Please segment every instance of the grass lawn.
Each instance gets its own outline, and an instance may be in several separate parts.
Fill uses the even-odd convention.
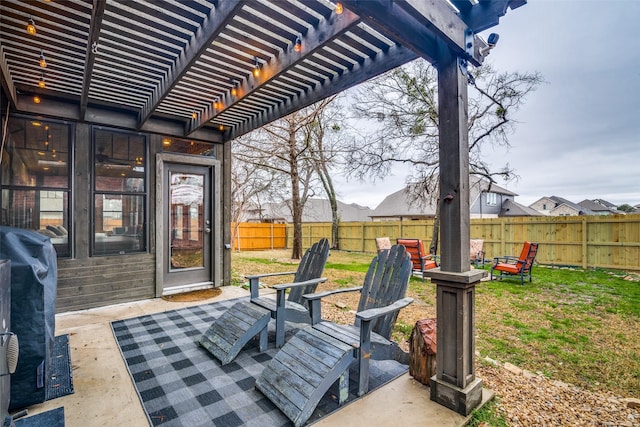
[[[508,362],[533,372],[541,372],[547,377],[596,391],[607,391],[623,397],[640,397],[640,285],[639,276],[618,271],[545,268],[535,266],[533,272],[533,283],[520,284],[519,280],[484,281],[476,289],[476,348],[483,355],[502,362]],[[280,271],[296,271],[296,262],[289,259],[290,250],[232,253],[232,272],[234,285],[245,284],[244,275]],[[330,280],[321,289],[360,286],[373,254],[332,251],[323,275]],[[409,308],[402,311],[397,322],[394,337],[400,342],[408,339],[415,321],[426,317],[435,317],[435,285],[412,277],[408,294],[416,300]],[[339,322],[340,313],[351,312],[357,303],[357,295],[350,297],[340,293],[341,308],[323,307],[327,317],[335,316]],[[629,275],[637,281],[625,280]],[[265,283],[283,283],[275,280]]]

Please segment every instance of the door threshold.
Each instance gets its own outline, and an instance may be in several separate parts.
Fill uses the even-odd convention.
[[[206,289],[214,288],[213,282],[209,281],[203,282],[176,286],[165,288],[163,289],[162,296],[174,295],[175,294]]]

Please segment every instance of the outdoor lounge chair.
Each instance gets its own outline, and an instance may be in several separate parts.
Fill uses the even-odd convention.
[[[248,341],[259,334],[260,344],[260,351],[265,351],[267,344],[267,326],[270,318],[274,318],[276,322],[275,346],[280,347],[284,344],[285,328],[285,320],[301,323],[312,323],[307,301],[301,297],[305,294],[315,292],[318,285],[328,279],[320,277],[329,255],[329,241],[323,238],[306,251],[296,271],[245,276],[249,280],[250,300],[237,303],[215,320],[198,342],[224,364],[231,362]],[[272,286],[276,291],[276,298],[259,296],[260,279],[266,277],[282,276],[284,275],[294,275],[292,283],[283,284]]]
[[[390,341],[391,332],[399,311],[412,302],[412,298],[404,298],[412,270],[409,254],[402,245],[394,245],[389,250],[382,251],[372,260],[362,287],[324,292],[305,296],[309,301],[314,326],[300,330],[286,343],[267,365],[256,383],[256,387],[298,426],[305,424],[322,397],[335,382],[339,381],[339,404],[344,403],[348,397],[349,367],[356,360],[359,368],[358,396],[367,392],[369,383],[369,360],[395,359],[404,361],[401,355],[405,355],[394,342]],[[326,296],[348,291],[360,291],[361,295],[354,327],[321,320],[321,299]]]
[[[525,277],[528,277],[530,282],[532,281],[532,271],[533,265],[538,249],[538,243],[525,242],[519,257],[506,256],[502,257],[495,257],[490,272],[490,279],[499,278],[501,279],[505,277],[519,276],[522,284],[524,284]],[[499,274],[495,275],[493,271],[497,271]]]
[[[387,250],[391,248],[391,242],[389,238],[390,237],[377,237],[379,238],[375,238],[377,252],[379,252],[383,250]]]
[[[477,269],[480,263],[483,267],[485,262],[484,260],[485,256],[484,247],[484,239],[470,239],[470,262],[474,264]]]
[[[397,240],[397,244],[400,244],[406,247],[407,252],[411,255],[411,259],[413,264],[413,271],[420,272],[422,280],[424,282],[425,271],[439,267],[435,256],[426,252],[422,240],[418,239],[400,238]]]

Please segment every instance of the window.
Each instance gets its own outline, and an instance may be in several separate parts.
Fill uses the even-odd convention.
[[[95,128],[93,135],[94,166],[93,251],[93,255],[111,255],[146,251],[147,183],[146,172],[147,144],[145,136]]]
[[[165,152],[171,152],[212,157],[217,158],[217,148],[214,144],[207,142],[197,141],[166,137],[162,137],[162,150]]]
[[[53,244],[59,257],[70,256],[71,219],[70,214],[70,173],[71,133],[69,124],[23,118],[9,117],[7,136],[1,160],[0,203],[1,209],[0,224],[36,231],[51,238]]]
[[[497,194],[495,193],[486,193],[486,204],[490,206],[494,206],[497,205]]]

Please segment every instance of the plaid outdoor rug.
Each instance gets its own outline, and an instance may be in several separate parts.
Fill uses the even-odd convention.
[[[243,298],[192,307],[130,319],[112,322],[113,331],[151,425],[196,427],[200,426],[291,426],[290,422],[273,404],[254,388],[255,380],[261,373],[265,365],[278,350],[273,346],[275,329],[272,321],[269,326],[269,349],[259,354],[257,342],[253,340],[245,347],[234,361],[224,366],[196,342],[217,316]],[[370,391],[405,373],[408,367],[393,361],[371,362]],[[310,423],[338,408],[336,387],[329,390],[310,419]],[[356,400],[356,375],[352,372],[350,388],[350,401]],[[296,332],[295,325],[290,324],[286,335],[287,339]]]

